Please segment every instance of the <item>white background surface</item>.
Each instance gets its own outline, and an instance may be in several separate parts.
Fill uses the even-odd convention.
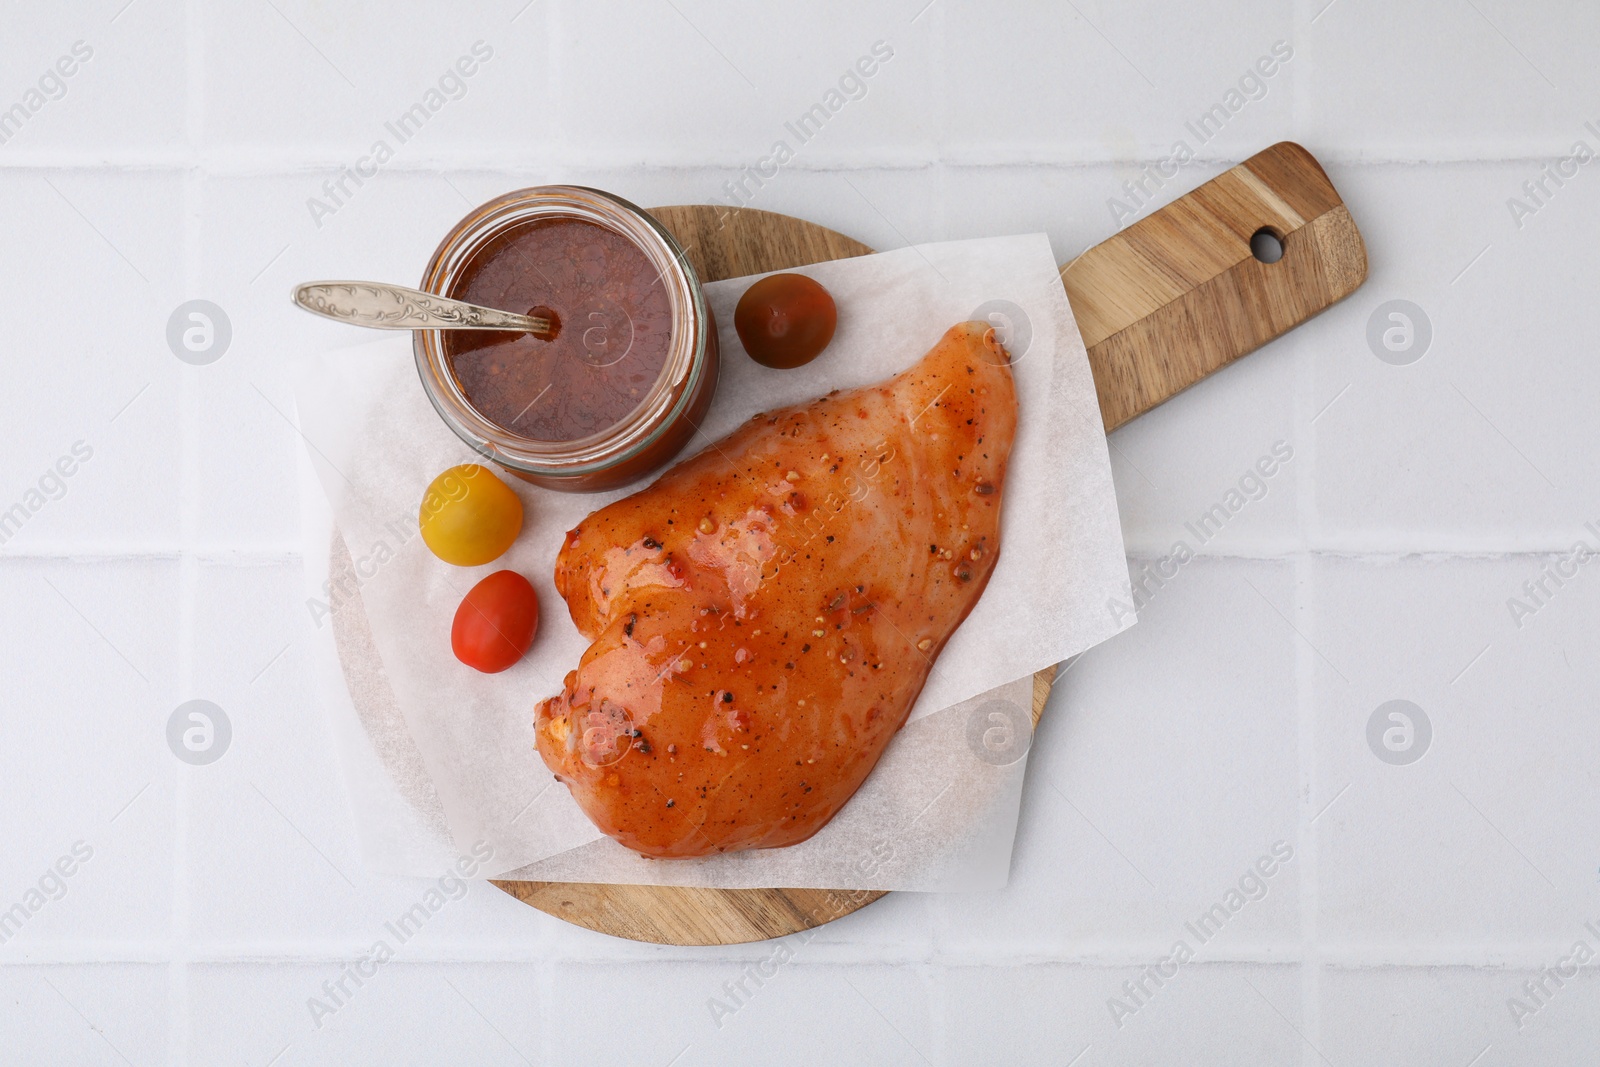
[[[0,35],[0,107],[7,107],[80,38],[95,55],[0,151],[1,278],[9,295],[0,508],[11,506],[79,439],[95,454],[0,552],[6,744],[0,746],[0,907],[10,906],[78,839],[95,855],[0,951],[0,1061],[23,1063],[1053,1063],[1581,1063],[1592,1059],[1600,999],[1587,967],[1517,1029],[1505,1002],[1600,922],[1595,654],[1600,575],[1588,567],[1518,629],[1505,602],[1600,515],[1593,331],[1600,165],[1586,166],[1518,228],[1505,202],[1600,121],[1600,9],[1491,0],[1073,4],[829,3],[792,13],[690,0],[629,3],[314,4],[301,1],[12,3]],[[1113,460],[1133,566],[1160,555],[1277,440],[1293,443],[1294,461],[1151,601],[1138,627],[1081,658],[1058,687],[1033,751],[1010,888],[982,897],[893,896],[823,930],[718,1027],[707,1004],[772,946],[680,951],[616,941],[562,925],[481,884],[444,910],[317,1030],[306,1003],[427,887],[365,873],[307,661],[286,366],[299,351],[349,342],[350,332],[292,310],[287,287],[310,277],[410,278],[469,203],[549,180],[598,184],[643,203],[708,202],[881,38],[896,55],[752,203],[819,221],[877,246],[1046,229],[1063,261],[1115,231],[1107,201],[1281,38],[1295,56],[1159,196],[1164,201],[1279,138],[1300,140],[1324,162],[1368,240],[1370,280],[1347,302],[1115,435]],[[377,176],[317,228],[305,203],[480,38],[495,55]],[[1120,1029],[1106,1003],[1281,838],[1296,857]],[[196,696],[226,708],[235,737],[222,761],[196,769],[174,759],[162,732],[175,705]],[[180,363],[163,340],[171,310],[197,296],[223,306],[235,333],[225,357],[204,368]],[[1394,697],[1416,701],[1433,723],[1432,749],[1410,767],[1380,763],[1364,740],[1371,711]],[[1391,367],[1367,348],[1368,315],[1395,297],[1423,307],[1435,336],[1419,363]]]

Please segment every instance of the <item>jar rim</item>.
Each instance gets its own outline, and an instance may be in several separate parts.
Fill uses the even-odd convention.
[[[707,368],[710,316],[698,276],[674,236],[648,212],[615,194],[585,186],[550,185],[525,188],[498,197],[470,211],[441,241],[423,273],[420,289],[446,296],[479,251],[497,237],[515,227],[539,218],[575,218],[594,223],[628,239],[644,253],[663,280],[673,318],[668,354],[654,384],[636,406],[618,422],[584,438],[560,442],[542,441],[517,434],[485,417],[468,399],[453,370],[439,330],[416,330],[413,335],[414,360],[427,397],[444,422],[474,451],[514,471],[553,478],[578,477],[599,472],[632,460],[656,443],[685,412]]]

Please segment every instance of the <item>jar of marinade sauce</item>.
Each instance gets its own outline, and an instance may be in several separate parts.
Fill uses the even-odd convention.
[[[717,331],[696,274],[673,236],[645,211],[612,194],[577,186],[544,186],[509,193],[474,210],[447,234],[427,266],[420,288],[475,304],[550,318],[549,336],[505,331],[415,330],[415,361],[428,397],[444,421],[470,446],[514,475],[544,487],[568,491],[598,491],[625,485],[668,463],[692,437],[710,404],[718,376]]]

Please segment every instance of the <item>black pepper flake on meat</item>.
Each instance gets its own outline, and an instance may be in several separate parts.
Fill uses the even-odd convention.
[[[634,627],[637,620],[637,613],[631,613],[629,619],[624,628],[624,632],[626,636],[631,637],[633,633]]]
[[[985,481],[977,484],[974,491],[979,495],[990,495],[994,493],[994,486],[990,483]]]
[[[652,550],[658,550],[662,547],[661,543],[657,541],[652,537],[646,536],[642,542],[645,547]]]
[[[725,703],[732,703],[734,699],[732,692],[724,692],[721,700]]]
[[[671,808],[675,807],[675,800],[669,799],[667,802],[666,807]]]

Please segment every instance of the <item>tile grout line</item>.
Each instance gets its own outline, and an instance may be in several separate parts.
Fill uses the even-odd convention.
[[[568,76],[566,50],[557,44],[564,41],[563,5],[555,0],[548,0],[537,14],[541,20],[533,25],[542,27],[546,76],[545,83],[546,96],[554,119],[554,138],[562,156],[568,152],[569,144],[566,117],[568,113],[568,95],[573,84]],[[558,987],[556,966],[543,948],[551,935],[542,925],[538,936],[541,944],[536,972],[539,1002],[536,1007],[539,1024],[537,1036],[541,1063],[556,1063],[558,1024],[555,1009]],[[544,168],[537,180],[548,181],[552,175]]]
[[[200,480],[198,438],[200,399],[198,373],[186,367],[180,376],[179,423],[181,467],[179,497],[178,699],[192,696],[195,683],[195,643],[199,562],[194,550],[198,538]],[[178,769],[174,791],[175,816],[172,875],[172,948],[169,965],[168,1061],[181,1067],[189,1064],[191,1039],[190,968],[190,929],[191,915],[189,853],[191,796],[187,766]],[[182,263],[183,299],[188,299],[201,281],[200,227],[203,176],[198,164],[203,124],[203,88],[204,78],[200,0],[187,0],[185,7],[185,137],[188,162],[183,175]]]
[[[1313,806],[1318,798],[1316,688],[1316,667],[1311,646],[1304,640],[1295,644],[1296,701],[1299,732],[1298,753],[1302,799],[1299,806],[1301,870],[1300,896],[1301,956],[1301,1021],[1310,1047],[1302,1050],[1302,1062],[1311,1067],[1320,1059],[1320,982],[1322,965],[1318,934],[1320,872]],[[1312,561],[1302,556],[1293,565],[1295,588],[1294,612],[1302,629],[1309,629],[1315,616],[1317,584]]]
[[[936,962],[940,947],[947,940],[949,929],[949,909],[936,907],[930,899],[924,903],[925,914],[938,919],[931,923],[925,962],[921,964],[926,983],[924,987],[930,1012],[929,1026],[933,1055],[937,1063],[954,1063],[950,1051],[954,1044],[948,1023],[951,998],[949,969]],[[943,160],[946,154],[946,136],[950,109],[948,79],[934,78],[935,136],[932,155]],[[947,52],[946,5],[936,3],[926,14],[929,19],[928,30],[935,59],[933,70],[944,70]],[[940,163],[930,176],[936,189],[937,223],[941,233],[949,233],[950,205],[950,168]],[[1015,836],[1021,822],[1019,809],[1018,826],[1014,829],[1012,863],[1015,864]]]
[[[1313,806],[1316,802],[1317,768],[1316,663],[1306,641],[1295,644],[1295,690],[1297,703],[1299,783],[1303,794],[1299,809],[1299,838],[1302,863],[1299,898],[1301,946],[1299,977],[1301,1024],[1307,1034],[1300,1061],[1308,1067],[1315,1067],[1321,1056],[1320,980],[1322,963],[1318,939],[1319,863]],[[1298,550],[1291,568],[1295,585],[1294,612],[1303,629],[1310,627],[1315,616],[1316,590],[1315,558],[1309,549],[1320,529],[1317,507],[1317,466],[1316,429],[1308,414],[1315,402],[1316,366],[1309,347],[1299,343],[1294,408],[1305,461],[1295,476]],[[1291,35],[1300,61],[1290,73],[1291,110],[1290,132],[1297,139],[1312,108],[1305,75],[1315,69],[1315,54],[1308,54],[1310,22],[1305,21],[1307,5],[1320,0],[1291,0]]]
[[[183,171],[197,166],[209,176],[230,177],[301,176],[324,173],[349,163],[348,155],[294,154],[292,146],[273,153],[251,148],[222,149],[206,153],[167,151],[89,151],[68,147],[7,153],[0,174],[42,170],[124,172]],[[737,170],[749,164],[748,157],[727,155],[666,156],[642,159],[635,153],[621,151],[603,156],[593,149],[580,153],[569,148],[539,155],[482,149],[475,145],[459,145],[438,155],[414,154],[384,166],[385,172],[434,175],[440,172],[524,172],[529,170],[587,168],[651,173]],[[1066,171],[1119,168],[1136,171],[1166,159],[1161,152],[1115,156],[1093,153],[1063,154],[981,151],[970,145],[958,145],[932,153],[889,150],[879,156],[816,153],[785,168],[823,176],[876,170],[925,171],[939,166],[976,170],[1037,169]],[[1317,152],[1319,162],[1345,168],[1458,168],[1538,165],[1551,160],[1551,151],[1517,148],[1506,153],[1440,154],[1433,157],[1364,156],[1334,148]],[[1248,157],[1231,153],[1217,155],[1195,154],[1192,165],[1226,170]]]
[[[1122,971],[1139,969],[1167,950],[1167,941],[1135,937],[1091,951],[1039,950],[1024,953],[1006,945],[982,951],[966,949],[886,951],[880,941],[863,946],[821,942],[807,953],[819,967],[852,964],[946,968],[1077,968]],[[1565,933],[1550,933],[1542,940],[1463,943],[1365,941],[1316,946],[1318,962],[1326,970],[1369,971],[1464,969],[1541,972],[1572,943]],[[439,943],[407,954],[406,966],[521,965],[553,964],[600,967],[656,961],[661,956],[600,956],[571,949],[553,952],[533,941],[518,944],[516,952],[501,945],[470,942]],[[370,942],[352,937],[343,941],[283,944],[246,940],[204,941],[189,945],[188,961],[192,966],[239,963],[259,966],[345,964],[370,948]],[[156,938],[146,941],[93,940],[51,943],[47,949],[31,949],[27,957],[0,962],[0,972],[20,969],[120,964],[162,964],[170,961],[169,940]],[[1242,967],[1280,968],[1298,966],[1305,957],[1303,942],[1297,938],[1280,942],[1243,944],[1194,965],[1219,970]],[[730,945],[725,952],[669,959],[663,962],[741,962],[740,945]]]
[[[1308,32],[1310,24],[1301,17],[1308,0],[1291,0],[1291,39],[1296,61],[1290,73],[1289,89],[1290,95],[1289,137],[1297,143],[1304,143],[1302,132],[1309,127],[1310,109],[1309,95],[1306,91],[1306,75],[1315,71],[1314,54],[1308,54],[1306,50],[1310,36]],[[1309,0],[1314,6],[1326,0]]]

